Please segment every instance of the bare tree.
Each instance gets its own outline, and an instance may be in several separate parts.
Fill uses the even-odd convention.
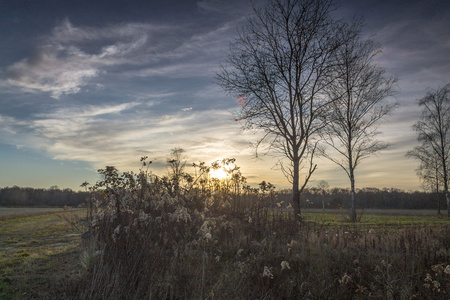
[[[180,183],[185,173],[186,161],[186,157],[185,150],[180,147],[177,147],[171,150],[170,156],[167,160],[169,172],[169,177],[172,183],[173,187],[173,191],[175,194],[179,192]]]
[[[448,191],[448,174],[450,162],[450,83],[445,86],[433,92],[429,92],[426,96],[418,100],[419,106],[423,108],[421,118],[417,123],[413,125],[413,130],[417,133],[419,142],[422,144],[416,147],[411,151],[406,154],[420,161],[419,169],[422,169],[422,173],[418,173],[422,178],[432,176],[431,174],[435,173],[437,188],[440,181],[443,185],[443,189],[447,204],[447,213],[450,218],[450,199]]]
[[[254,15],[240,31],[238,37],[231,45],[227,59],[227,63],[217,75],[219,83],[228,93],[234,96],[244,95],[246,99],[242,114],[245,118],[245,128],[259,130],[264,133],[263,138],[257,142],[256,150],[260,146],[262,141],[268,142],[270,149],[288,160],[289,165],[281,164],[283,172],[293,186],[293,204],[295,215],[300,218],[300,196],[312,174],[316,169],[313,159],[315,148],[315,137],[324,124],[322,117],[330,101],[326,96],[325,89],[333,80],[331,70],[336,62],[336,54],[347,37],[341,32],[343,25],[332,18],[331,14],[335,6],[332,0],[269,0],[264,8],[254,7]],[[300,185],[300,174],[304,169],[304,180]]]
[[[377,129],[377,123],[393,110],[396,105],[385,101],[387,97],[392,95],[395,78],[386,78],[384,69],[374,64],[374,58],[381,51],[380,46],[371,40],[361,38],[362,25],[358,23],[347,29],[352,32],[353,39],[347,41],[345,45],[339,49],[338,62],[334,71],[338,77],[329,87],[330,97],[335,100],[330,105],[329,123],[327,129],[323,131],[323,142],[332,149],[332,153],[322,152],[322,154],[342,168],[349,178],[351,187],[351,202],[350,217],[352,221],[356,221],[355,170],[362,160],[387,147],[389,145],[381,142],[375,138],[381,133]]]
[[[322,205],[323,213],[325,213],[325,196],[327,193],[327,189],[328,191],[329,186],[328,182],[324,180],[320,180],[317,186],[320,192],[321,199],[322,201]]]
[[[442,180],[443,176],[442,171],[440,167],[440,161],[439,157],[435,154],[433,150],[430,146],[430,144],[424,144],[415,147],[413,150],[407,152],[406,156],[415,159],[419,161],[419,165],[417,169],[416,168],[416,173],[422,181],[423,186],[426,191],[430,191],[435,193],[437,197],[438,211],[439,215],[441,211],[440,202],[440,191],[443,185]]]

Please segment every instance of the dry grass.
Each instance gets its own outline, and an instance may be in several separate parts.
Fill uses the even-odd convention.
[[[0,207],[0,221],[5,221],[9,219],[15,219],[27,217],[31,216],[46,215],[50,214],[59,213],[61,212],[61,208],[29,208],[7,207]]]
[[[90,221],[92,233],[91,240],[86,245],[82,257],[87,279],[77,283],[78,293],[71,296],[81,299],[449,299],[450,292],[450,220],[442,218],[427,216],[364,214],[359,223],[348,223],[342,213],[323,214],[306,212],[300,222],[276,203],[276,196],[270,188],[252,189],[245,185],[245,179],[233,168],[228,181],[209,180],[204,175],[209,167],[200,163],[196,178],[184,173],[174,173],[169,177],[158,178],[145,173],[120,175],[113,166],[100,171],[104,178],[92,190],[104,194],[103,211],[93,215]]]
[[[67,286],[68,279],[80,273],[79,264],[79,255],[80,233],[62,217],[71,218],[79,217],[85,213],[80,210],[69,212],[56,211],[55,209],[19,209],[9,210],[8,214],[2,209],[4,218],[0,219],[0,247],[1,251],[0,260],[0,299],[61,299]]]
[[[239,214],[230,207],[214,207],[215,199],[203,202],[214,204],[199,211],[189,206],[188,195],[171,196],[148,193],[139,193],[143,198],[134,197],[126,192],[122,199],[116,193],[107,210],[94,218],[96,246],[100,251],[88,271],[90,279],[77,297],[101,299],[141,299],[145,298],[168,299],[289,299],[447,299],[450,294],[450,240],[450,225],[449,220],[429,217],[366,215],[367,223],[346,223],[341,219],[332,221],[333,215],[306,214],[303,222],[298,222],[288,213],[258,207]],[[330,220],[317,222],[317,218]]]
[[[80,245],[79,232],[64,219],[53,213],[22,216],[0,221],[0,247],[2,251],[0,258],[0,299],[7,299],[199,299],[331,299],[447,299],[450,292],[450,240],[450,222],[439,218],[440,224],[429,220],[425,224],[419,215],[416,221],[394,222],[390,227],[384,224],[386,216],[379,215],[382,221],[378,226],[367,226],[363,223],[349,224],[338,221],[314,221],[325,218],[332,219],[333,215],[309,215],[305,222],[297,223],[285,213],[271,213],[263,209],[242,215],[233,213],[189,210],[184,201],[166,196],[162,199],[157,197],[137,211],[127,208],[118,216],[115,210],[107,210],[93,219],[97,224],[95,237]],[[66,216],[85,216],[85,211],[66,212]],[[377,220],[371,220],[366,214],[369,224],[376,225]]]

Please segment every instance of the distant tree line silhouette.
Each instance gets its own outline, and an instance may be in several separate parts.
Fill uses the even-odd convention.
[[[445,207],[445,199],[441,193],[439,194],[420,191],[407,191],[395,188],[364,188],[356,190],[358,204],[358,208],[363,209],[437,209],[440,202],[440,207]],[[347,210],[350,206],[351,197],[350,196],[351,190],[348,188],[330,188],[323,190],[314,187],[305,189],[302,205],[305,208],[322,208],[322,199],[325,203],[325,209],[332,209],[341,208]],[[288,203],[291,196],[291,191],[287,190],[278,192],[278,201]]]
[[[9,207],[59,207],[68,206],[77,207],[85,203],[88,192],[74,191],[71,188],[59,189],[56,185],[48,189],[39,188],[23,187],[14,186],[12,187],[5,187],[0,189],[0,206]]]
[[[418,191],[411,192],[395,188],[363,188],[357,190],[358,202],[358,207],[362,209],[438,209],[438,202],[442,208],[446,207],[445,198],[440,194]],[[0,206],[7,207],[58,207],[69,206],[76,207],[85,205],[87,196],[91,192],[77,191],[68,188],[60,189],[55,186],[48,189],[12,186],[14,187],[5,187],[0,189]],[[315,187],[305,189],[302,207],[309,208],[322,208],[322,201],[324,201],[326,209],[337,208],[348,209],[350,202],[350,189],[346,188],[329,188],[325,190]],[[285,208],[290,202],[293,193],[289,190],[274,191],[276,196],[274,201],[271,205],[275,206],[282,201]]]

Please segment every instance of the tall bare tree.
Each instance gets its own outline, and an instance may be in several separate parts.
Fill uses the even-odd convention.
[[[386,78],[385,70],[374,63],[374,57],[381,52],[380,46],[371,40],[361,38],[362,25],[358,23],[346,30],[352,31],[352,38],[344,46],[339,49],[338,62],[334,71],[337,77],[329,87],[330,97],[335,100],[330,105],[329,124],[323,132],[325,144],[331,148],[332,152],[322,152],[322,154],[342,168],[349,178],[351,189],[351,200],[350,217],[352,221],[356,221],[355,170],[362,160],[389,146],[375,138],[381,133],[377,129],[377,123],[393,110],[396,104],[392,104],[386,101],[387,97],[392,95],[395,78]]]
[[[242,112],[245,117],[246,127],[263,131],[265,135],[257,144],[262,141],[268,142],[271,149],[289,161],[288,165],[282,164],[282,169],[293,187],[293,204],[295,215],[300,218],[300,196],[316,167],[313,161],[315,146],[314,137],[323,126],[323,115],[330,101],[325,92],[328,85],[334,80],[331,70],[337,62],[336,53],[349,37],[341,32],[343,25],[332,18],[330,13],[336,8],[332,0],[269,0],[264,8],[254,7],[254,15],[240,31],[237,39],[231,44],[227,59],[227,63],[217,75],[220,85],[233,96],[244,95],[247,99]],[[304,180],[300,182],[301,170],[304,170]]]
[[[407,152],[406,156],[418,160],[419,164],[418,168],[416,169],[416,173],[422,181],[423,186],[425,190],[430,191],[436,193],[437,196],[438,212],[439,215],[441,211],[440,200],[440,191],[443,185],[442,183],[443,179],[442,169],[440,166],[440,159],[433,150],[430,144],[428,143],[416,147],[412,150]]]
[[[328,182],[324,180],[320,180],[318,183],[317,187],[319,190],[320,196],[322,201],[322,205],[323,213],[325,213],[325,195],[326,195],[329,188],[329,186]]]
[[[186,156],[185,151],[182,147],[177,147],[171,150],[170,156],[167,160],[169,173],[169,177],[173,186],[172,190],[175,194],[179,192],[180,186],[181,181],[185,173],[186,161]]]
[[[422,143],[407,154],[407,155],[418,159],[421,165],[424,170],[424,174],[429,174],[433,172],[437,172],[437,185],[440,180],[443,184],[443,189],[447,204],[447,213],[450,218],[450,199],[448,189],[450,158],[450,83],[442,88],[429,93],[424,97],[418,100],[418,105],[423,108],[421,117],[417,123],[413,125],[413,130],[418,134],[418,141]]]

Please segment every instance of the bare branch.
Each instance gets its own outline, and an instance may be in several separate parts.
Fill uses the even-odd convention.
[[[446,198],[448,210],[448,217],[450,217],[450,198],[448,192],[448,185],[449,177],[448,172],[450,165],[450,83],[445,86],[433,92],[429,92],[426,96],[418,100],[419,106],[423,107],[421,118],[412,128],[418,134],[418,140],[422,144],[409,151],[406,155],[419,161],[419,165],[417,173],[425,183],[435,182],[437,192],[440,182],[444,187],[444,193]]]
[[[239,29],[237,38],[231,43],[227,58],[227,63],[217,75],[218,82],[226,92],[233,96],[244,95],[247,100],[242,112],[246,115],[246,128],[257,128],[264,131],[263,139],[257,142],[258,147],[264,140],[270,144],[270,149],[283,155],[290,161],[288,165],[280,163],[282,172],[293,185],[294,205],[296,216],[299,212],[301,188],[299,190],[300,170],[307,165],[305,178],[302,184],[303,188],[309,180],[316,167],[312,162],[314,151],[315,136],[325,127],[325,115],[332,100],[328,97],[327,88],[337,77],[333,71],[339,62],[337,55],[353,33],[345,29],[347,25],[332,18],[331,13],[336,7],[333,0],[269,0],[264,7],[254,7],[254,15],[249,18],[245,26]]]
[[[343,35],[349,37],[342,48],[340,46],[337,61],[332,70],[336,78],[327,88],[329,97],[335,101],[330,102],[327,122],[327,126],[321,133],[324,143],[332,149],[334,154],[327,153],[322,150],[322,155],[338,165],[345,171],[350,180],[352,196],[352,219],[356,221],[356,214],[355,177],[354,173],[356,168],[362,160],[389,146],[375,139],[378,134],[376,125],[395,108],[396,104],[386,103],[385,99],[393,94],[393,87],[396,82],[395,78],[386,78],[384,69],[374,64],[373,59],[381,51],[379,46],[371,40],[365,40],[361,38],[361,30],[362,26],[360,22],[356,22],[343,29]]]

